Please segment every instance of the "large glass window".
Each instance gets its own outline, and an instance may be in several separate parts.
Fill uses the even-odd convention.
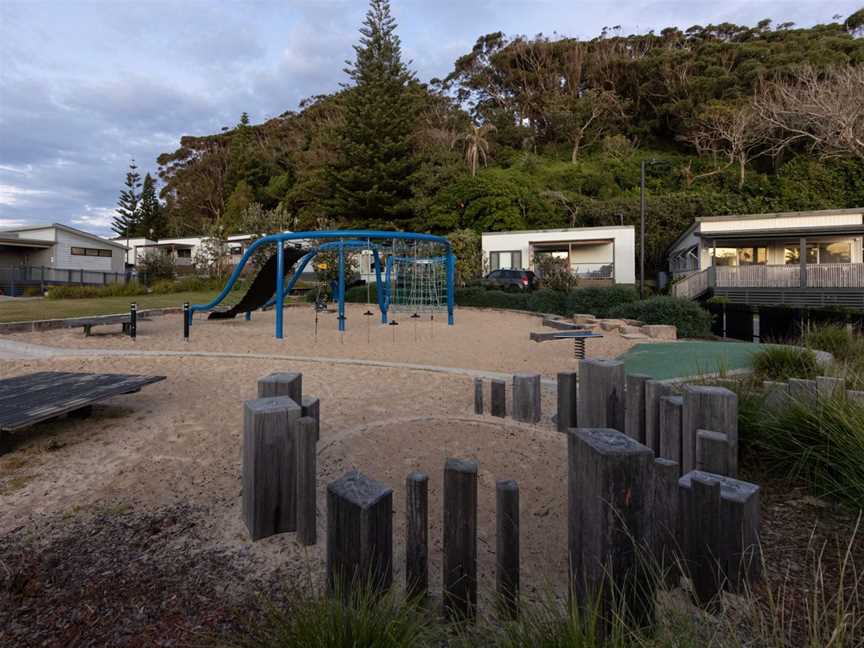
[[[846,241],[823,243],[818,243],[819,253],[819,263],[852,263],[852,241]]]
[[[748,246],[744,247],[715,247],[712,252],[717,266],[732,266],[765,265],[767,262],[767,247],[753,246]]]
[[[518,269],[522,269],[521,251],[500,251],[498,252],[490,252],[490,270],[513,268]]]
[[[737,264],[737,248],[717,247],[713,250],[712,254],[714,258],[714,264],[718,266],[733,266]]]

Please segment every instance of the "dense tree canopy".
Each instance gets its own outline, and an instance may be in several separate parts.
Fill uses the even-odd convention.
[[[649,180],[648,266],[659,267],[664,248],[698,215],[857,206],[864,204],[864,102],[849,99],[864,96],[864,14],[860,11],[839,22],[801,29],[764,20],[754,27],[720,24],[625,36],[612,29],[587,42],[570,38],[481,36],[444,79],[419,83],[402,60],[396,26],[385,0],[372,0],[348,74],[349,82],[335,93],[305,100],[297,110],[254,126],[244,114],[235,128],[211,136],[182,138],[178,149],[158,158],[167,225],[173,233],[198,233],[218,223],[228,232],[237,231],[252,204],[280,213],[295,229],[327,226],[378,226],[444,233],[466,228],[474,231],[638,223],[640,161],[654,157],[668,164],[652,168]]]

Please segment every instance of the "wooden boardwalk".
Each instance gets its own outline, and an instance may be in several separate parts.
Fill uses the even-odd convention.
[[[0,380],[0,433],[13,432],[43,421],[89,407],[97,402],[116,395],[138,392],[143,386],[164,380],[166,376],[154,376],[53,372],[39,372]]]

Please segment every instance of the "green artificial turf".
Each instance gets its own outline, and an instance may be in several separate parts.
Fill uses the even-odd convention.
[[[657,379],[678,378],[720,373],[729,371],[752,368],[752,356],[766,346],[754,343],[725,341],[684,341],[671,343],[638,344],[619,357],[625,364],[625,372],[633,374],[645,374]]]

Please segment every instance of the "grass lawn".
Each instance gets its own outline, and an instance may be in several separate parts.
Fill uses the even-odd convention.
[[[127,313],[132,302],[138,302],[139,309],[173,307],[178,307],[187,301],[193,304],[209,302],[216,295],[218,291],[202,291],[170,294],[153,294],[149,295],[79,299],[48,300],[44,299],[4,300],[0,302],[0,322],[8,322]]]
[[[649,375],[656,379],[664,379],[695,376],[739,369],[748,369],[752,367],[752,355],[763,348],[767,345],[743,342],[696,341],[685,341],[673,343],[638,344],[618,358],[624,361],[626,373]]]

